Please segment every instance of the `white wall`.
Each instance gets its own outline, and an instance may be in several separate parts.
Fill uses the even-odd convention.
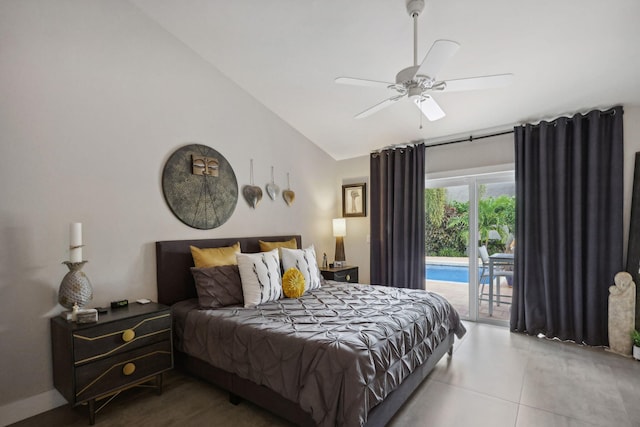
[[[370,247],[369,243],[370,223],[370,168],[369,156],[362,156],[355,158],[339,161],[337,174],[338,178],[336,186],[340,190],[337,195],[336,202],[335,218],[342,217],[342,195],[341,193],[342,185],[358,183],[366,183],[367,189],[367,213],[366,217],[352,217],[346,218],[347,228],[347,235],[344,239],[346,262],[350,265],[357,265],[359,268],[359,283],[370,283]],[[331,261],[335,252],[335,246],[327,255]]]
[[[514,169],[514,139],[513,134],[506,134],[497,136],[474,140],[470,142],[461,142],[453,144],[427,147],[425,157],[425,168],[428,179],[435,179],[470,174],[507,171]]]
[[[66,270],[69,222],[84,223],[84,258],[90,261],[84,268],[94,287],[93,306],[104,306],[114,299],[156,298],[154,240],[300,233],[305,245],[314,243],[319,252],[334,253],[330,219],[336,215],[336,161],[273,114],[126,1],[116,0],[66,1],[0,1],[0,344],[0,426],[63,403],[63,399],[53,389],[48,319],[63,309],[57,303],[57,290]],[[291,187],[296,193],[295,203],[288,208],[282,199],[271,201],[266,195],[255,211],[241,198],[230,220],[217,229],[205,231],[189,228],[172,215],[162,196],[161,173],[167,158],[178,146],[198,142],[218,150],[233,166],[240,186],[249,183],[249,161],[254,158],[255,184],[263,186],[270,181],[270,167],[274,165],[276,183],[286,188],[286,173],[291,172]]]

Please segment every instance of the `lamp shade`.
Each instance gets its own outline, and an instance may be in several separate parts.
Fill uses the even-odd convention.
[[[342,237],[346,236],[346,219],[344,218],[335,218],[337,219],[333,219],[333,236],[336,237]]]

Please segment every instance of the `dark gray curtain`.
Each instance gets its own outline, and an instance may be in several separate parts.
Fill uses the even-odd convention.
[[[425,187],[424,144],[386,150],[371,154],[370,165],[371,189],[371,284],[418,289],[424,289],[425,277],[425,209],[424,193]]]
[[[623,111],[621,106],[604,112],[598,111],[534,125],[515,127],[516,223],[516,237],[513,302],[511,317],[511,330],[533,335],[541,333],[546,336],[593,345],[608,345],[607,319],[608,315],[608,288],[613,282],[614,275],[623,269]]]

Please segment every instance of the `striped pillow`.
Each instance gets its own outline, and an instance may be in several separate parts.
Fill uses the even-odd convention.
[[[301,271],[304,277],[306,286],[304,291],[322,288],[321,287],[321,277],[316,258],[315,250],[313,244],[311,246],[305,249],[293,249],[281,248],[282,252],[282,260],[283,268],[285,271],[291,268],[295,268]]]
[[[278,250],[275,249],[271,251],[252,254],[246,254],[240,253],[236,254],[241,281],[244,300],[244,307],[249,308],[270,301],[274,301],[282,298],[282,290]]]

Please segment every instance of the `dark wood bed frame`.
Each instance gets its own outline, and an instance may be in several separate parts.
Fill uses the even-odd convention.
[[[302,247],[300,235],[251,237],[189,240],[161,241],[156,242],[156,259],[158,302],[167,305],[171,305],[179,301],[197,297],[195,286],[190,269],[194,265],[190,250],[191,245],[202,248],[228,246],[240,242],[242,252],[249,253],[261,252],[258,240],[269,241],[283,241],[295,238],[300,249]],[[250,401],[300,426],[315,426],[311,415],[301,409],[298,404],[283,397],[265,386],[255,384],[232,373],[216,368],[201,360],[181,352],[175,349],[175,361],[177,366],[198,377],[229,391],[231,403],[237,404],[242,398]],[[407,378],[398,388],[388,395],[384,401],[372,409],[368,415],[367,427],[386,425],[426,377],[441,358],[446,354],[452,355],[454,336],[453,331],[434,351],[430,358]]]

